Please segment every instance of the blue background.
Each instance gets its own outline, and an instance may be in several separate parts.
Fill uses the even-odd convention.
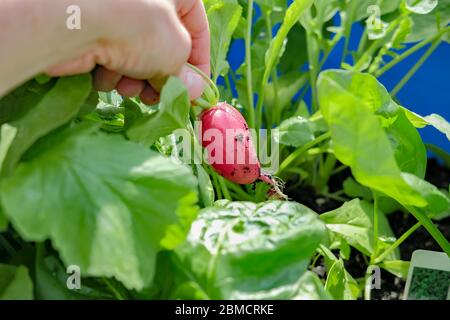
[[[397,95],[400,104],[417,113],[424,116],[433,113],[438,113],[446,119],[450,120],[450,44],[442,43],[434,52],[416,73]],[[380,80],[390,92],[402,78],[419,59],[429,47],[425,47],[409,57],[381,76]],[[450,153],[450,144],[445,135],[430,126],[419,130],[425,143],[430,143],[436,145]],[[245,54],[244,40],[235,40],[231,46],[228,59],[233,70],[235,70],[243,63]],[[341,41],[330,55],[330,56],[323,69],[335,68],[339,68],[343,47],[343,41]],[[355,24],[350,41],[350,50],[356,49],[363,30],[361,26]],[[306,102],[309,103],[309,98],[306,96]]]

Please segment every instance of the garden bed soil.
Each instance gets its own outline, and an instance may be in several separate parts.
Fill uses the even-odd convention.
[[[287,193],[289,197],[309,207],[319,213],[323,213],[340,207],[343,203],[316,195],[313,188],[309,187],[305,187],[294,189],[288,187],[296,182],[292,180],[286,184]],[[406,240],[401,244],[400,249],[402,260],[409,261],[414,251],[418,249],[422,249],[436,251],[442,251],[439,246],[423,227],[420,227]],[[393,300],[402,299],[405,285],[405,281],[395,276],[384,270],[381,270],[381,289],[376,289],[372,290],[372,299],[379,300]],[[450,169],[441,165],[436,159],[429,159],[425,179],[439,188],[448,189],[450,181]],[[412,215],[401,211],[397,211],[387,216],[394,234],[398,237],[414,225],[417,221]],[[355,278],[363,278],[368,264],[362,254],[353,249],[349,260],[345,262],[346,270]],[[350,171],[346,170],[330,179],[329,185],[330,193],[342,189],[342,184],[345,179],[350,176]],[[445,238],[450,239],[450,217],[435,222]],[[325,269],[322,258],[320,259],[313,270],[323,279],[326,277]]]

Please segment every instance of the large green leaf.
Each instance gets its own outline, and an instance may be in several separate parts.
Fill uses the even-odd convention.
[[[349,244],[367,256],[373,255],[374,251],[373,216],[375,211],[371,203],[357,199],[353,199],[337,209],[323,214],[319,217],[327,224],[328,229],[342,237]],[[379,212],[379,236],[389,237],[393,237],[394,235],[385,216],[382,212]],[[397,258],[398,252],[390,257],[393,259]]]
[[[54,81],[44,83],[40,83],[35,80],[30,80],[14,90],[5,96],[0,98],[0,123],[10,122],[19,118],[25,114],[31,109],[38,104],[45,95],[52,87],[54,85]]]
[[[23,266],[15,266],[0,264],[0,300],[33,300],[33,284],[30,278],[27,268]]]
[[[41,241],[50,238],[67,265],[78,265],[84,275],[97,276],[114,276],[129,288],[139,289],[150,283],[153,277],[156,253],[164,246],[171,248],[183,240],[183,229],[187,229],[190,221],[195,217],[196,181],[190,169],[175,163],[140,145],[125,141],[122,137],[90,132],[78,128],[58,134],[60,141],[52,142],[33,159],[18,166],[12,176],[1,182],[1,199],[5,213],[20,234],[28,241]]]
[[[288,299],[296,295],[296,289],[299,279],[305,271],[312,255],[325,236],[325,226],[313,211],[297,203],[281,201],[270,201],[258,204],[247,202],[231,202],[225,201],[217,201],[215,206],[202,210],[197,220],[193,223],[186,243],[179,248],[177,252],[184,264],[210,298],[217,299]]]
[[[187,90],[179,78],[171,77],[163,88],[161,94],[160,102],[158,111],[153,113],[145,114],[139,119],[135,120],[131,126],[127,131],[127,135],[132,141],[139,142],[150,147],[158,138],[171,134],[174,130],[179,129],[186,128],[189,118],[190,105],[189,96]]]
[[[10,142],[12,136],[8,135],[7,139],[8,149],[1,152],[5,152],[2,169],[3,173],[9,174],[25,152],[33,143],[53,130],[68,122],[77,115],[81,107],[91,92],[91,77],[88,73],[84,75],[61,78],[57,80],[56,84],[41,98],[37,104],[32,106],[30,110],[21,117],[6,124],[15,129],[14,136]],[[25,96],[21,102],[33,104]],[[2,127],[2,145],[4,139],[3,135],[4,131]],[[31,93],[30,96],[40,95],[37,93]],[[39,92],[43,91],[40,88]]]
[[[219,76],[226,73],[229,67],[228,63],[226,59],[232,36],[239,23],[242,13],[242,7],[238,4],[237,0],[218,0],[220,1],[206,0],[207,13],[210,27],[211,37],[211,58],[212,78],[215,83]]]
[[[384,95],[371,85],[362,88],[358,86],[366,80],[369,84],[374,84],[372,75],[336,70],[329,70],[321,73],[318,82],[319,101],[323,115],[330,128],[336,157],[343,163],[351,167],[353,175],[359,183],[388,195],[405,205],[411,205],[422,207],[427,204],[426,200],[403,180],[392,146],[383,126],[387,126],[399,111],[392,113],[391,103],[386,99],[379,99]],[[376,95],[370,96],[364,89],[372,88]],[[380,84],[379,90],[383,90]]]

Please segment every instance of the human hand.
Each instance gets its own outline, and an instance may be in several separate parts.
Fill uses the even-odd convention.
[[[47,73],[52,76],[63,76],[89,72],[99,65],[94,74],[94,84],[99,91],[110,91],[116,88],[122,96],[139,96],[144,103],[153,104],[159,100],[159,93],[168,76],[173,75],[178,75],[187,87],[192,99],[198,98],[202,93],[205,84],[203,78],[184,65],[187,61],[210,75],[210,37],[207,19],[202,0],[111,0],[103,2],[105,7],[98,6],[100,11],[93,17],[99,17],[107,12],[106,16],[97,21],[98,34],[95,41],[89,44],[83,54],[72,57],[48,69]]]

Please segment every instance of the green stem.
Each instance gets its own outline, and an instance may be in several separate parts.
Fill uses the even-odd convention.
[[[195,66],[191,64],[187,63],[186,65],[191,69],[202,77],[210,87],[208,88],[213,90],[214,97],[211,97],[210,101],[209,102],[213,105],[217,104],[220,99],[220,93],[216,85],[211,79],[208,75],[205,74],[202,70]],[[207,88],[206,87],[205,91],[209,89]]]
[[[282,162],[278,171],[278,175],[280,175],[294,162],[309,149],[322,142],[330,138],[331,138],[331,134],[332,133],[328,132],[324,134],[323,134],[312,141],[307,143],[301,147],[296,150],[291,154]]]
[[[363,52],[365,48],[368,38],[368,33],[367,28],[368,27],[364,28],[364,31],[360,39],[357,51],[357,55],[360,56]]]
[[[410,206],[404,206],[410,213],[414,215],[417,220],[423,225],[428,232],[439,245],[450,258],[450,244],[446,238],[427,215],[419,208],[414,207]]]
[[[251,201],[253,200],[251,196],[245,192],[243,191],[241,187],[231,182],[225,181],[228,188],[243,200],[247,201]]]
[[[376,191],[372,191],[374,201],[373,220],[373,235],[374,253],[370,260],[374,260],[374,255],[377,254],[378,250],[378,245],[379,225],[379,197],[377,192]]]
[[[212,180],[216,193],[217,199],[223,199],[222,192],[220,184],[218,180],[218,176],[216,172],[213,170],[212,169],[210,173],[213,179],[213,182]]]
[[[364,53],[354,66],[353,69],[357,71],[361,69],[365,64],[368,61],[366,60],[371,58],[375,52],[377,50],[387,42],[390,38],[390,34],[395,31],[398,25],[398,20],[394,20],[389,26],[386,32],[386,36],[373,42],[370,46]]]
[[[450,27],[446,27],[448,28],[445,28],[440,32],[436,35],[425,40],[415,45],[407,50],[385,65],[375,73],[376,78],[377,77],[381,77],[380,76],[388,71],[396,65],[404,60],[410,56],[430,43],[439,39],[446,33],[450,31]]]
[[[248,102],[248,117],[247,121],[251,129],[254,125],[255,121],[254,108],[253,89],[252,70],[251,47],[251,37],[253,17],[253,0],[248,0],[247,24],[247,28],[245,38],[245,47],[246,53],[245,51],[246,73],[247,90]]]
[[[374,263],[376,264],[380,263],[390,254],[397,248],[414,232],[422,225],[420,222],[418,222],[409,229],[398,239],[391,245],[381,254],[376,258],[374,259]]]
[[[274,96],[274,105],[272,111],[271,123],[274,124],[278,124],[279,122],[280,116],[279,112],[278,83],[278,77],[276,67],[272,70],[271,75],[273,84]],[[266,24],[266,29],[267,39],[269,43],[269,47],[272,40],[273,40],[272,31],[272,27],[271,12],[264,12],[264,16]]]
[[[441,41],[441,39],[439,38],[435,40],[431,46],[413,67],[409,71],[397,85],[392,91],[391,94],[394,98],[398,93],[414,75],[417,71],[424,63],[428,58],[436,49],[439,45]]]
[[[314,36],[311,32],[307,32],[307,49],[309,68],[310,79],[310,84],[312,95],[312,110],[314,114],[318,109],[318,99],[316,83],[317,77],[319,70],[319,53],[317,49],[317,42]]]
[[[220,176],[218,176],[218,180],[221,187],[222,191],[223,194],[225,199],[232,201],[232,198],[230,194],[226,184],[224,178]]]
[[[104,277],[102,279],[103,281],[107,286],[112,293],[113,293],[117,300],[125,300],[125,296],[124,298],[119,291],[111,284],[110,280]]]
[[[343,53],[341,59],[341,65],[345,62],[345,58],[347,57],[352,27],[353,17],[355,7],[354,3],[357,1],[350,1],[348,9],[347,16],[345,21],[345,25],[344,38],[345,36]]]

